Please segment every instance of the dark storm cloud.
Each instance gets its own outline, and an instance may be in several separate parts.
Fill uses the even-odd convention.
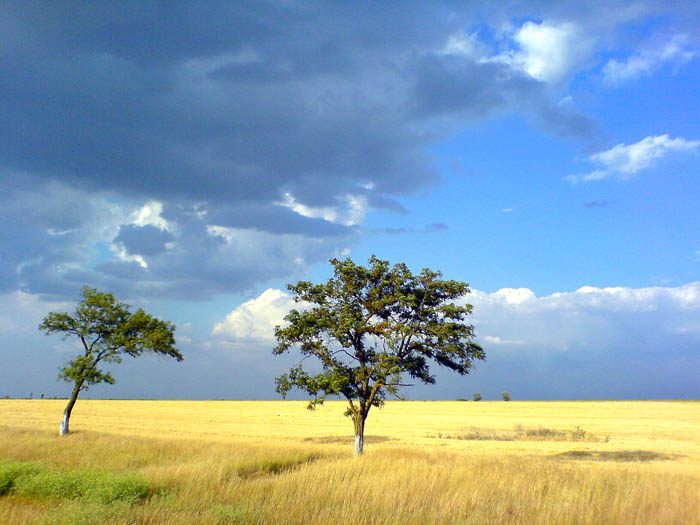
[[[288,276],[345,248],[356,233],[354,228],[319,218],[318,212],[300,214],[279,205],[288,192],[299,205],[319,209],[348,207],[348,195],[360,197],[366,207],[406,212],[395,198],[439,184],[439,176],[426,151],[446,131],[503,110],[524,112],[558,134],[588,136],[591,124],[585,116],[560,110],[544,85],[504,64],[441,52],[448,38],[473,24],[473,7],[460,4],[290,4],[283,2],[129,3],[63,2],[37,4],[17,1],[0,5],[0,127],[0,166],[8,207],[2,211],[0,290],[22,288],[55,294],[77,281],[170,293],[178,287],[198,294],[247,289],[265,279]],[[172,223],[171,238],[151,224],[135,226],[130,214],[151,199],[163,204],[163,217]],[[145,258],[147,268],[115,256],[118,245]],[[513,15],[482,9],[481,16],[499,23]],[[211,225],[232,228],[235,235],[212,234]]]
[[[122,225],[114,241],[123,245],[130,254],[149,255],[154,255],[162,253],[166,250],[166,244],[174,240],[173,234],[150,225],[142,226],[132,225]]]
[[[311,204],[331,202],[335,194],[355,188],[358,181],[375,179],[382,192],[408,191],[437,180],[430,166],[415,150],[425,143],[418,133],[407,131],[401,116],[384,107],[387,95],[373,85],[378,75],[391,84],[396,78],[391,36],[404,32],[395,26],[392,31],[374,21],[365,28],[361,11],[294,9],[257,2],[233,7],[209,3],[198,8],[142,3],[131,7],[77,4],[40,8],[18,3],[4,8],[5,45],[12,52],[3,54],[2,64],[6,82],[0,93],[5,121],[16,124],[2,148],[3,161],[9,167],[57,176],[89,189],[114,189],[122,193],[164,199],[251,200],[268,205],[286,184]],[[417,26],[416,19],[404,29]]]
[[[110,189],[159,199],[190,198],[212,201],[250,199],[264,205],[277,198],[282,186],[294,190],[310,204],[330,203],[337,193],[351,190],[364,181],[373,180],[379,194],[408,193],[439,179],[421,152],[432,137],[414,124],[445,114],[479,116],[538,89],[536,82],[506,72],[503,65],[474,63],[462,58],[413,51],[422,48],[439,48],[454,28],[438,7],[419,12],[397,8],[296,8],[259,2],[235,5],[208,3],[197,8],[144,3],[129,5],[58,4],[45,9],[18,3],[5,6],[2,25],[9,27],[2,67],[8,81],[1,90],[4,119],[15,126],[2,148],[3,161],[10,167],[58,176],[86,188]]]
[[[322,219],[305,217],[289,209],[278,206],[266,208],[243,203],[235,207],[222,206],[212,212],[209,216],[209,220],[216,225],[239,228],[248,228],[278,234],[303,234],[310,237],[330,237],[342,235],[346,235],[351,231],[348,227],[326,221]]]

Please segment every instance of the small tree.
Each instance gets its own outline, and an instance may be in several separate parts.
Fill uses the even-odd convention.
[[[425,269],[418,275],[413,275],[404,264],[390,265],[372,255],[367,268],[355,265],[351,259],[330,261],[334,268],[334,275],[327,283],[315,285],[304,280],[288,287],[297,302],[307,302],[311,308],[301,311],[294,309],[284,318],[289,323],[284,327],[276,327],[275,332],[278,344],[272,353],[280,355],[298,346],[303,360],[312,357],[319,361],[322,368],[321,373],[311,374],[304,370],[301,363],[276,379],[277,390],[284,398],[290,389],[298,388],[313,396],[308,408],[312,409],[328,396],[341,396],[348,400],[346,415],[353,419],[355,434],[355,456],[363,453],[365,421],[372,406],[382,406],[388,394],[399,398],[399,387],[410,385],[403,381],[407,377],[431,384],[436,381],[429,368],[429,362],[433,361],[462,375],[469,373],[473,360],[486,358],[482,348],[472,340],[474,336],[473,327],[465,323],[466,316],[471,312],[471,305],[457,306],[453,301],[469,293],[468,285],[462,282],[442,279],[441,273]]]
[[[511,400],[511,396],[509,392],[505,391],[501,394],[503,400],[505,401],[509,401]]]
[[[481,394],[477,392],[478,393],[474,393],[473,397],[473,401],[480,401],[482,398]]]
[[[140,309],[133,313],[129,312],[129,306],[116,300],[111,293],[100,293],[95,289],[85,286],[82,290],[82,297],[73,314],[58,312],[50,312],[43,320],[38,328],[47,334],[60,333],[64,334],[64,339],[73,336],[79,339],[82,345],[82,352],[66,365],[60,368],[59,379],[74,383],[73,391],[64,412],[64,417],[60,427],[60,432],[62,436],[69,432],[69,422],[72,411],[80,392],[87,389],[91,386],[103,382],[114,385],[115,381],[111,374],[98,368],[99,363],[120,363],[124,355],[135,357],[147,352],[173,357],[178,361],[183,361],[183,356],[174,346],[175,324],[154,318]]]

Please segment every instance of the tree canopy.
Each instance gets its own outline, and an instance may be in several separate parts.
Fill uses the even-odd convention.
[[[65,338],[76,337],[81,343],[81,353],[60,368],[59,378],[74,384],[73,393],[66,408],[61,434],[67,433],[70,415],[79,393],[98,383],[114,384],[115,380],[109,371],[102,370],[97,366],[103,363],[121,363],[123,356],[137,357],[146,352],[172,357],[179,361],[183,361],[183,356],[175,347],[174,331],[176,325],[151,316],[140,309],[131,313],[128,305],[115,299],[113,294],[100,292],[85,285],[81,293],[82,297],[72,314],[61,312],[51,312],[43,320],[38,328],[46,334],[61,333]]]
[[[381,406],[388,396],[400,397],[400,387],[411,386],[407,381],[415,380],[431,384],[436,381],[430,367],[433,362],[463,375],[469,373],[474,360],[486,358],[483,349],[473,341],[475,328],[465,322],[472,309],[470,304],[459,305],[454,302],[470,292],[468,285],[461,281],[443,280],[440,272],[424,269],[416,276],[402,263],[390,266],[389,262],[371,256],[368,267],[358,266],[351,260],[331,259],[335,275],[324,284],[316,284],[306,281],[288,285],[296,303],[307,303],[307,308],[294,309],[285,317],[286,325],[276,327],[275,333],[278,343],[272,353],[279,355],[298,347],[303,362],[276,379],[277,391],[284,396],[295,387],[311,395],[310,408],[322,403],[329,396],[340,396],[348,401],[347,415],[353,418],[355,428],[356,454],[362,453],[365,420],[372,406]],[[310,372],[304,368],[304,360],[311,358],[321,367],[319,372]]]

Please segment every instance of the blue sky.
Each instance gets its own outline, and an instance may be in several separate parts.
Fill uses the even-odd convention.
[[[488,359],[465,378],[439,372],[437,385],[406,390],[407,397],[455,399],[480,391],[487,399],[509,389],[514,399],[700,398],[700,83],[700,8],[696,3],[602,2],[421,3],[421,8],[395,3],[316,4],[280,2],[95,5],[80,2],[39,8],[20,1],[0,6],[1,35],[0,246],[0,395],[67,395],[70,386],[56,381],[57,369],[77,348],[69,341],[41,336],[36,327],[48,311],[71,309],[83,284],[114,292],[120,299],[176,322],[182,364],[146,358],[115,367],[116,385],[95,387],[89,394],[98,397],[275,398],[273,379],[296,361],[294,357],[272,358],[272,329],[291,305],[284,284],[301,279],[320,281],[329,278],[329,257],[349,257],[361,264],[372,254],[419,270],[426,266],[472,285],[473,322]]]

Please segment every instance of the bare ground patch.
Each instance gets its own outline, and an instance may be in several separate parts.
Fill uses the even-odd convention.
[[[675,454],[667,454],[651,451],[639,450],[605,451],[573,450],[557,454],[551,457],[563,459],[580,460],[608,461],[621,462],[644,462],[675,459],[682,456]]]
[[[473,428],[455,433],[446,433],[428,434],[429,438],[486,441],[568,441],[591,442],[610,442],[610,435],[600,436],[587,431],[578,426],[573,429],[567,430],[563,430],[543,427],[531,428],[524,428],[520,425],[516,425],[513,431],[487,429]]]

